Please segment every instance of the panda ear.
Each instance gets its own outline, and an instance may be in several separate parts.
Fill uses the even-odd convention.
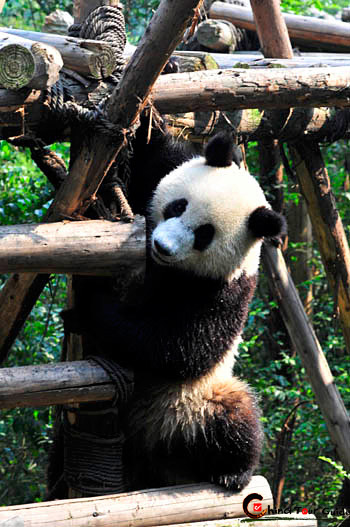
[[[226,167],[231,166],[235,156],[234,151],[234,146],[232,136],[230,133],[224,132],[220,132],[213,137],[208,143],[205,150],[206,165],[214,167]]]
[[[261,206],[254,210],[249,217],[248,223],[248,227],[254,236],[258,238],[267,237],[273,238],[274,237],[279,237],[287,233],[287,231],[285,218],[280,214],[265,206]]]

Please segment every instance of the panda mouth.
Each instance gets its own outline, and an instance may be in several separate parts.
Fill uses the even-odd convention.
[[[172,262],[172,260],[166,260],[166,259],[161,257],[156,251],[152,250],[151,254],[153,259],[156,263],[158,263],[162,265],[170,265]]]

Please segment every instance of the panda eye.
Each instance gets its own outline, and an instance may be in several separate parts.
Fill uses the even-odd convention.
[[[173,217],[180,217],[186,209],[188,203],[186,199],[182,198],[182,199],[175,200],[168,204],[165,208],[163,212],[164,219],[166,220]]]
[[[209,246],[213,239],[215,232],[214,227],[210,224],[206,224],[199,227],[194,231],[195,239],[193,247],[194,249],[199,251],[203,251]]]

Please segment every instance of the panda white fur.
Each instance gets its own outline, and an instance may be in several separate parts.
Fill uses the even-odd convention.
[[[147,239],[146,275],[142,298],[137,306],[125,306],[112,297],[95,300],[93,312],[84,314],[85,329],[98,339],[99,346],[121,364],[135,370],[135,392],[126,412],[125,465],[128,469],[128,488],[132,490],[191,482],[212,481],[234,490],[242,489],[249,481],[259,460],[263,437],[256,398],[245,383],[232,375],[234,359],[255,287],[263,237],[279,236],[285,227],[283,218],[271,210],[257,181],[233,162],[234,155],[231,137],[220,133],[209,142],[204,156],[188,159],[182,153],[181,164],[159,181],[146,211]],[[169,147],[165,145],[169,138],[159,138],[163,155],[168,156]],[[175,165],[180,156],[175,153],[171,162]],[[137,189],[132,199],[137,210]]]

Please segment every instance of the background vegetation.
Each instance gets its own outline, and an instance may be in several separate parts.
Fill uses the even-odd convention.
[[[252,304],[236,371],[251,383],[260,394],[266,437],[266,443],[260,471],[272,482],[282,429],[292,409],[295,419],[281,506],[300,505],[311,508],[335,505],[344,474],[340,466],[323,459],[335,459],[334,450],[300,361],[282,331],[271,332],[270,318],[275,308],[263,276],[260,281],[258,293]],[[50,408],[4,411],[0,415],[0,505],[30,502],[44,497],[46,460],[52,424],[52,413]],[[0,224],[39,222],[52,198],[52,188],[31,160],[29,152],[11,146],[0,140]],[[65,278],[53,277],[43,293],[20,335],[5,366],[45,363],[59,359],[62,335],[59,313],[65,303]],[[350,386],[349,379],[350,357],[346,353],[338,321],[334,317],[333,299],[329,291],[317,247],[313,246],[312,257],[309,263],[314,269],[312,281],[314,290],[312,320],[346,406],[350,409]],[[56,8],[71,10],[72,1],[7,0],[2,16],[2,25],[40,30],[45,15]],[[341,142],[324,148],[324,154],[341,215],[348,232],[350,223],[349,184],[344,162],[348,148],[347,142]],[[159,0],[125,0],[125,9],[129,39],[136,43]],[[347,0],[333,2],[329,0],[285,0],[281,2],[283,10],[306,14],[311,7],[333,13],[348,5]],[[252,172],[258,173],[256,148],[250,143],[248,163]],[[293,183],[285,181],[286,203],[299,199]],[[53,145],[57,152],[68,161],[69,145]],[[304,250],[302,246],[293,246],[295,252]],[[309,284],[299,284],[300,290]]]

